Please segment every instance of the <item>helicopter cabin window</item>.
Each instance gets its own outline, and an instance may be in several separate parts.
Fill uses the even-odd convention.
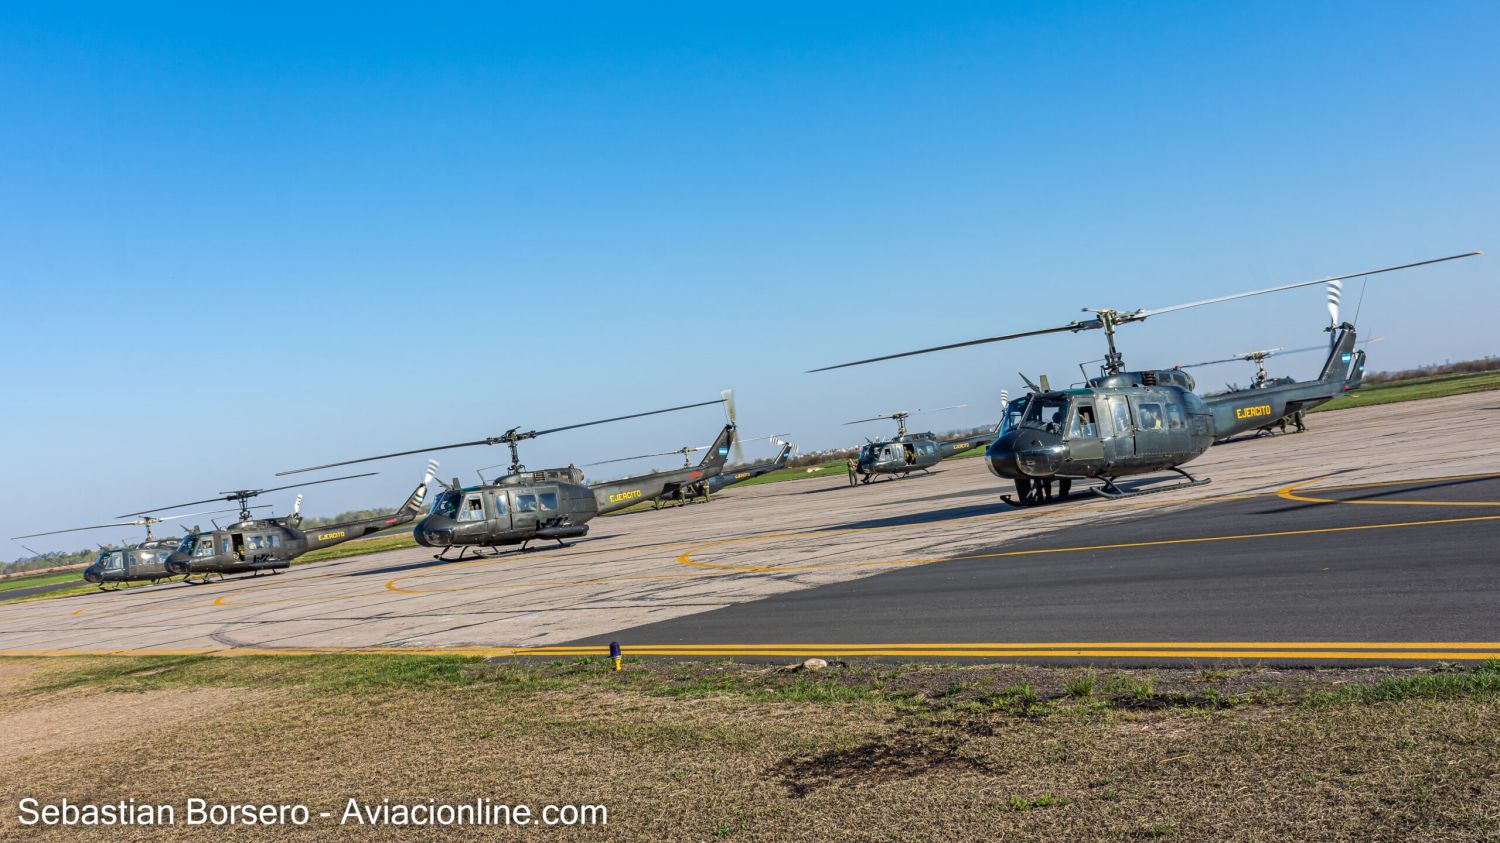
[[[537,508],[537,500],[535,495],[531,494],[522,494],[516,496],[516,510],[519,512],[534,512]]]
[[[1174,404],[1167,405],[1168,423],[1169,428],[1175,430],[1180,430],[1185,426],[1184,417],[1181,408]]]
[[[212,535],[199,539],[194,555],[196,557],[208,557],[214,555],[214,547]],[[228,541],[226,538],[225,543],[226,547],[225,552],[228,552]]]
[[[1122,396],[1114,398],[1111,402],[1112,417],[1113,427],[1116,435],[1127,435],[1132,428],[1130,411],[1128,403]]]
[[[1093,406],[1089,404],[1079,404],[1072,418],[1068,435],[1070,439],[1085,438],[1098,438],[1098,427]]]
[[[482,496],[478,494],[472,494],[465,498],[460,514],[457,520],[462,521],[483,521],[485,517]]]
[[[1162,407],[1159,403],[1140,402],[1139,406],[1140,428],[1144,430],[1160,430],[1165,428],[1165,422]]]
[[[221,542],[223,554],[230,554],[234,552],[234,544],[231,537],[224,537]],[[207,555],[212,555],[211,553]]]
[[[506,498],[503,492],[497,492],[492,501],[496,516],[504,516],[507,512],[507,507]]]
[[[258,535],[253,535],[248,537],[248,548],[251,550],[259,550],[264,548],[264,540],[262,536]]]
[[[538,494],[539,503],[541,511],[555,511],[558,507],[558,497],[556,492],[542,492]]]
[[[108,559],[104,567],[105,571],[117,571],[122,569],[123,565],[123,554],[118,552],[110,554]]]
[[[1069,399],[1065,397],[1033,397],[1028,402],[1026,410],[1020,424],[1024,428],[1044,430],[1055,433],[1061,433],[1064,420],[1067,414]]]
[[[275,533],[271,535],[267,536],[267,547],[272,548],[276,548],[281,546],[281,537]]]

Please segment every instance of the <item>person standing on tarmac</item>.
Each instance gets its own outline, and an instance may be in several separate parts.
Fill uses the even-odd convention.
[[[858,482],[856,461],[851,457],[846,460],[846,468],[848,476],[848,482],[851,487],[856,486]]]

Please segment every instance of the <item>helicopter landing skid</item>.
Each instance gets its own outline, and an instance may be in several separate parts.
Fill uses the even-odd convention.
[[[1092,488],[1093,494],[1113,500],[1152,494],[1206,485],[1212,482],[1210,478],[1197,479],[1182,469],[1174,467],[1170,469],[1186,478],[1185,482],[1137,491],[1123,491],[1109,479],[1104,479],[1104,485]]]

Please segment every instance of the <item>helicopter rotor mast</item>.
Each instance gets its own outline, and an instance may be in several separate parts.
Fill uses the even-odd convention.
[[[1480,250],[1338,276],[1317,279],[1222,296],[1158,308],[1123,311],[1106,308],[1084,308],[1085,312],[1095,313],[1095,318],[1075,321],[1064,325],[932,347],[871,358],[809,370],[810,374],[957,348],[1062,332],[1076,333],[1087,330],[1104,330],[1108,350],[1103,367],[1106,374],[1121,374],[1124,370],[1124,359],[1115,342],[1115,331],[1118,326],[1177,311],[1320,284],[1335,284],[1347,280],[1450,261],[1480,255]]]

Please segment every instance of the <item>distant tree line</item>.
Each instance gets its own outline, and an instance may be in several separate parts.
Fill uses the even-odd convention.
[[[82,567],[92,562],[98,554],[98,549],[70,552],[51,552],[22,558],[0,565],[0,573],[12,574],[44,570],[54,568]]]
[[[1384,371],[1368,374],[1365,378],[1365,383],[1386,383],[1425,377],[1455,374],[1467,374],[1492,371],[1500,368],[1500,358],[1489,356],[1480,359],[1440,364],[1432,364],[1411,369],[1388,372]]]

